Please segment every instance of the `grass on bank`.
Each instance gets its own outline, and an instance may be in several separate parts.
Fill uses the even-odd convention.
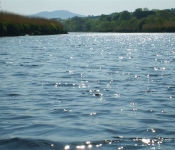
[[[60,22],[52,20],[44,19],[45,18],[28,17],[20,15],[7,12],[0,12],[0,36],[14,36],[27,35],[25,34],[32,35],[45,35],[58,34],[62,34],[66,33],[66,32],[63,27],[63,26]]]

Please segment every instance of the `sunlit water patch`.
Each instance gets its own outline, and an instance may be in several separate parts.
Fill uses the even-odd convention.
[[[120,150],[125,149],[131,150],[140,149],[174,149],[175,145],[175,132],[174,128],[175,116],[175,81],[174,77],[175,71],[175,34],[156,34],[134,33],[127,34],[121,33],[71,33],[66,35],[16,37],[0,38],[0,100],[0,149],[54,149],[58,150],[97,149],[111,150],[116,149]]]

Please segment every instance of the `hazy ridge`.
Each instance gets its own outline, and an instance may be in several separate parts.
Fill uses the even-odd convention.
[[[70,12],[71,11],[63,10],[56,10],[51,12],[45,11],[41,12],[31,15],[32,16],[45,18],[49,19],[54,18],[66,19],[71,18],[76,16],[79,17],[84,17],[86,16],[82,15]]]

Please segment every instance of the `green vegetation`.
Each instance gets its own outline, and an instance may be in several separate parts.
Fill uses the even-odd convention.
[[[11,36],[30,35],[44,35],[59,34],[63,34],[67,32],[63,29],[63,28],[62,24],[60,22],[52,20],[49,20],[41,18],[32,18],[19,15],[5,12],[0,12],[0,36]]]
[[[119,13],[114,13],[109,15],[93,16],[89,16],[85,18],[76,17],[63,21],[63,24],[66,30],[70,32],[175,32],[175,9],[159,10],[148,10],[147,8],[141,9],[143,8],[138,8],[133,12],[123,11]]]

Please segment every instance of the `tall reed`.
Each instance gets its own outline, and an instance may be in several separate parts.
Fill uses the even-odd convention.
[[[29,17],[20,15],[8,12],[3,12],[0,12],[0,36],[11,36],[27,34],[38,35],[53,34],[57,34],[66,33],[66,31],[64,31],[63,26],[60,22],[53,20],[43,19],[45,18]]]

